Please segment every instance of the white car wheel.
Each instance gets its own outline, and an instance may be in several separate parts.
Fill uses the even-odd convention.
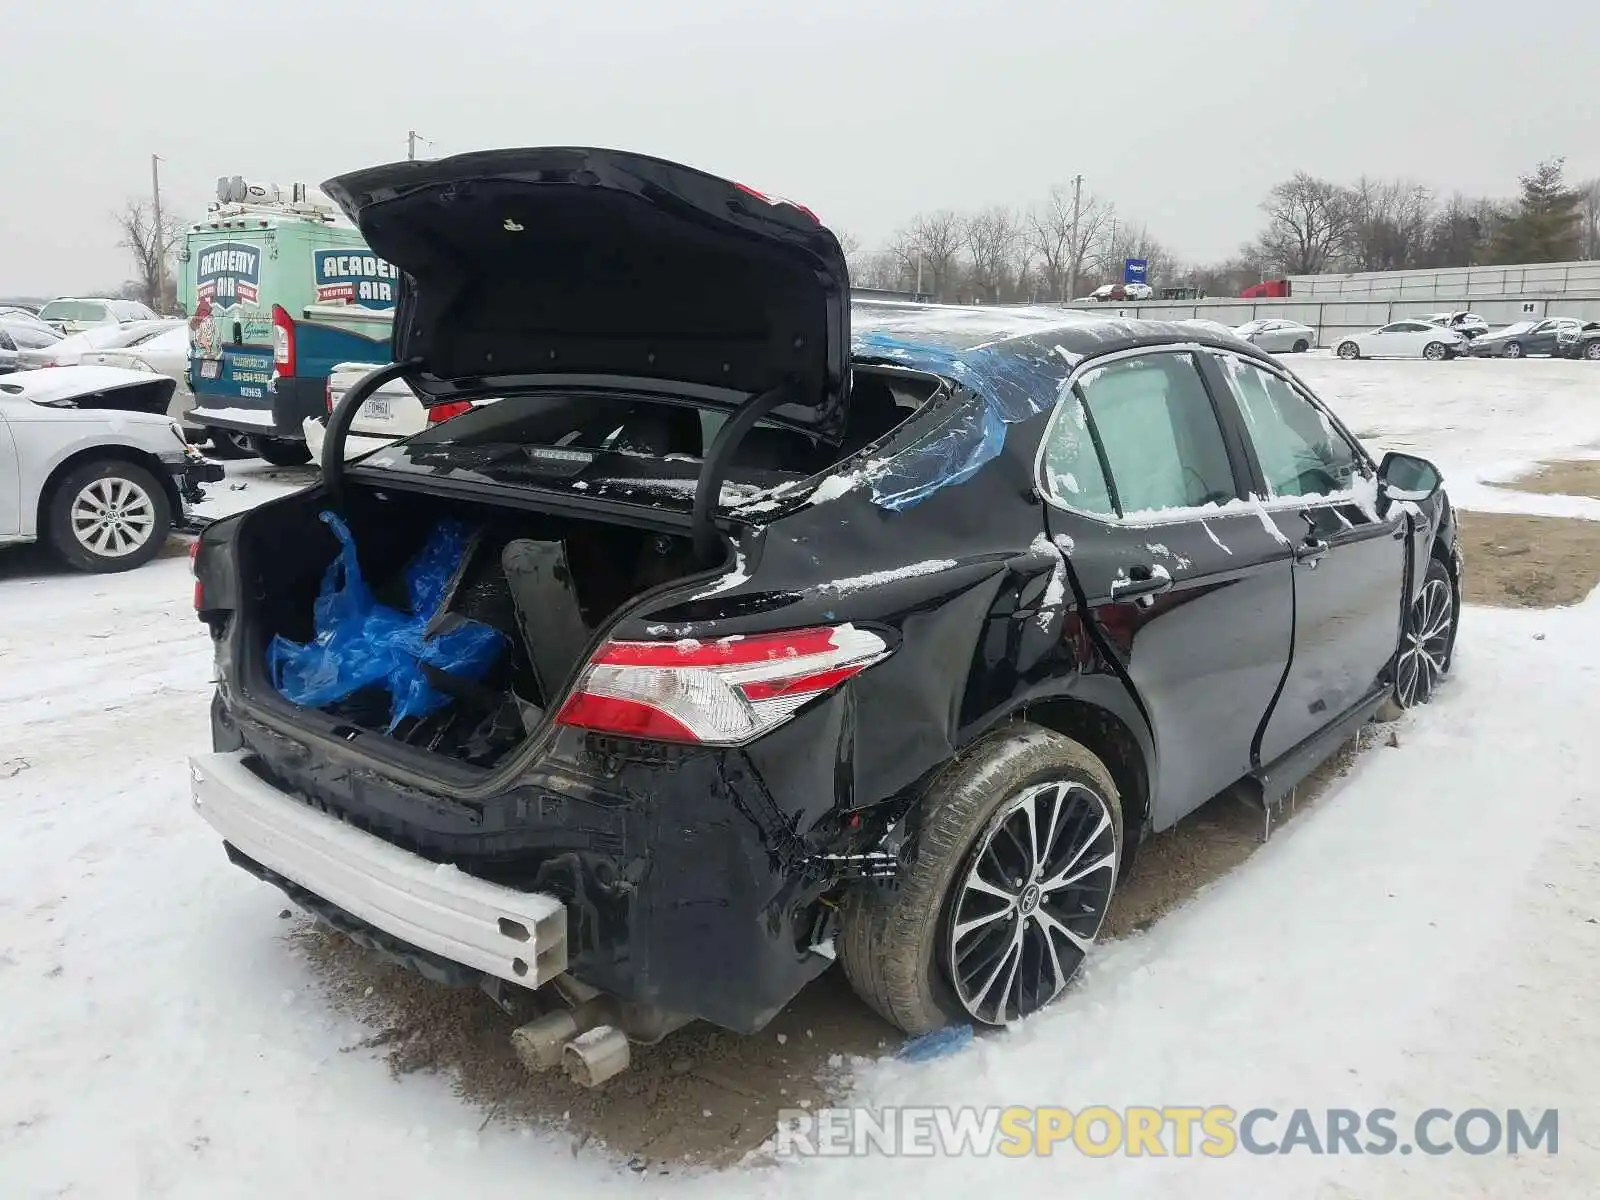
[[[155,556],[172,528],[172,503],[163,486],[147,468],[122,460],[103,460],[76,467],[55,485],[50,505],[47,537],[54,550],[72,567],[91,572],[117,572],[137,567]]]
[[[1360,355],[1359,347],[1356,343],[1347,341],[1339,345],[1337,349],[1337,354],[1340,358],[1348,361],[1358,359]]]
[[[1424,358],[1431,361],[1441,361],[1446,358],[1446,348],[1442,343],[1430,342],[1425,347],[1423,353]]]

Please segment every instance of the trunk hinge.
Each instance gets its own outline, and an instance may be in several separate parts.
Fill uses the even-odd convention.
[[[761,419],[788,399],[795,380],[788,379],[777,386],[750,399],[721,427],[707,451],[698,477],[692,515],[693,539],[697,556],[708,565],[720,562],[724,555],[718,539],[714,517],[728,463],[743,438]]]

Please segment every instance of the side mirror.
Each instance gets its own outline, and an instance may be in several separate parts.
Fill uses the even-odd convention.
[[[1388,452],[1383,459],[1378,472],[1380,487],[1386,498],[1397,501],[1424,502],[1432,498],[1441,487],[1442,477],[1437,467],[1427,460],[1416,456],[1398,452]]]

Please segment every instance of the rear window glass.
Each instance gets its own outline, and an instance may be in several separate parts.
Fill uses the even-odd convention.
[[[54,301],[44,306],[40,313],[41,319],[51,321],[79,321],[102,320],[106,318],[106,309],[104,304],[82,301]]]

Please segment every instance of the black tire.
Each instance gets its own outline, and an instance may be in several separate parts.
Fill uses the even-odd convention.
[[[1401,710],[1417,707],[1431,701],[1439,683],[1448,673],[1452,664],[1459,604],[1454,581],[1444,563],[1431,555],[1423,584],[1406,615],[1396,666],[1394,704]]]
[[[1590,361],[1600,361],[1600,341],[1594,341],[1589,343],[1584,347],[1582,355],[1583,358]]]
[[[165,485],[147,468],[121,459],[100,459],[76,465],[52,484],[46,518],[46,538],[52,550],[69,566],[85,572],[108,573],[131,570],[151,560],[160,551],[172,527],[172,504]],[[95,513],[119,512],[118,519],[95,521]]]
[[[311,461],[312,455],[306,443],[278,439],[256,438],[254,442],[257,454],[269,464],[281,467],[303,466]]]
[[[1431,342],[1425,345],[1422,356],[1429,361],[1444,361],[1448,356],[1448,349],[1443,343]]]
[[[1073,868],[1091,882],[1059,885],[1075,902],[1066,929],[1085,944],[1098,932],[1113,892],[1124,839],[1118,791],[1103,763],[1078,742],[1038,726],[1019,722],[975,745],[933,781],[922,798],[913,859],[903,868],[896,890],[863,889],[851,894],[844,905],[840,959],[854,990],[881,1016],[909,1034],[921,1034],[954,1022],[996,1024],[1009,1020],[1013,991],[1018,1018],[1058,997],[1083,959],[1078,944],[1061,933],[1050,933],[1039,914],[1063,924],[1048,907],[1051,890],[1041,888],[1047,865],[1059,876]],[[956,912],[979,892],[968,887],[976,871],[991,861],[1010,871],[997,852],[1021,846],[1015,840],[990,844],[1030,802],[1049,804],[1054,797],[1053,820],[1062,819],[1032,875],[1005,881],[1021,890],[995,915],[982,914],[960,961],[970,963],[992,935],[1011,946],[979,965],[999,972],[1016,954],[1017,962],[1001,991],[998,1012],[979,1016],[962,998],[952,977],[962,939],[954,937]],[[1061,970],[1043,964],[1044,944],[1033,941],[1032,965],[1049,970],[1056,986],[1046,995],[1043,975],[1035,972],[1031,994],[1019,970],[1025,956],[1017,951],[1023,937],[1047,939]],[[1080,835],[1088,839],[1063,869]],[[1097,864],[1091,873],[1081,863]]]
[[[248,435],[211,426],[205,431],[210,442],[212,456],[218,459],[241,459],[253,457],[257,454],[253,439]]]
[[[1524,349],[1520,343],[1514,341],[1507,344],[1502,352],[1505,358],[1518,359],[1524,357]]]
[[[1309,350],[1309,343],[1302,339],[1296,341],[1292,348],[1292,353],[1303,353]]]
[[[1336,350],[1337,357],[1347,361],[1352,361],[1360,358],[1359,346],[1354,342],[1347,341],[1340,344]]]

